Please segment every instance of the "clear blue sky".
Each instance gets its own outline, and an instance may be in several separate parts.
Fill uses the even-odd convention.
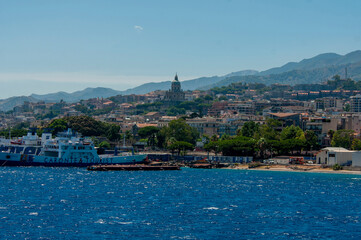
[[[147,0],[143,1],[131,0],[127,1],[117,0],[23,0],[0,0],[0,99],[16,95],[28,95],[32,93],[46,93],[60,91],[71,92],[89,87],[102,86],[122,90],[147,82],[171,80],[177,71],[181,81],[197,77],[219,75],[247,69],[263,70],[282,65],[290,61],[297,61],[327,52],[342,54],[361,49],[361,1],[355,0],[306,0],[302,1],[278,0],[233,0],[225,1],[217,0],[195,1]]]

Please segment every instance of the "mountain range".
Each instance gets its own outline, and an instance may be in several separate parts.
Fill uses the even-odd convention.
[[[183,81],[181,82],[183,90],[207,90],[216,87],[225,86],[237,82],[258,82],[268,84],[279,83],[292,85],[306,83],[319,83],[329,79],[336,74],[343,76],[345,75],[345,68],[347,68],[348,76],[355,80],[361,80],[361,49],[344,55],[340,55],[335,53],[324,53],[308,59],[305,59],[299,62],[290,62],[282,66],[269,69],[265,71],[245,70],[231,73],[221,76],[203,77],[195,79]],[[0,111],[6,111],[11,110],[15,106],[23,104],[24,101],[35,102],[41,101],[52,102],[58,102],[61,100],[68,102],[76,102],[85,99],[100,97],[106,98],[117,95],[142,94],[157,90],[169,90],[172,81],[165,81],[163,82],[154,82],[143,84],[137,87],[123,91],[119,91],[108,88],[87,88],[81,91],[77,91],[72,93],[60,92],[42,95],[34,94],[27,96],[13,97],[0,100]]]

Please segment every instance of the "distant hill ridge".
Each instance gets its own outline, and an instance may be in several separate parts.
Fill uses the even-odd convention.
[[[190,80],[181,81],[182,86],[181,84],[183,90],[195,90],[207,85],[215,83],[227,78],[227,77],[234,76],[243,76],[257,74],[258,72],[259,71],[251,70],[244,70],[242,71],[235,72],[222,76],[203,77],[199,78]],[[125,95],[132,94],[144,94],[152,91],[159,90],[166,90],[170,89],[171,85],[171,81],[163,81],[165,82],[149,83],[143,84],[137,87],[123,91],[121,91],[121,94]]]
[[[312,58],[308,59],[304,59],[299,62],[290,62],[280,67],[272,68],[268,70],[259,73],[259,75],[266,75],[282,73],[289,71],[296,70],[309,70],[326,67],[332,65],[343,65],[347,64],[354,63],[361,61],[361,50],[357,50],[352,52],[345,55],[341,55],[334,53],[328,53],[320,54]]]
[[[356,80],[361,80],[361,50],[356,50],[345,55],[341,55],[334,53],[324,53],[308,59],[304,59],[299,62],[290,62],[280,67],[273,68],[260,72],[253,70],[246,70],[235,72],[221,76],[203,77],[191,80],[181,81],[183,90],[207,90],[211,88],[224,86],[236,82],[261,82],[266,84],[281,83],[293,85],[303,83],[317,83],[326,80],[336,74],[343,76],[346,66],[348,70],[348,76]],[[101,97],[105,98],[121,94],[123,95],[132,94],[143,94],[157,90],[169,90],[172,81],[165,81],[163,82],[156,82],[148,83],[123,91],[119,91],[109,88],[97,87],[99,88],[89,88],[71,93],[61,92],[47,94],[41,95],[37,94],[33,94],[29,96],[12,97],[6,99],[0,100],[0,111],[7,111],[13,109],[13,107],[23,104],[24,101],[35,102],[41,101],[52,102],[58,102],[63,99],[66,102],[75,102],[92,98]]]
[[[231,77],[210,85],[205,86],[200,90],[207,90],[215,87],[219,87],[226,86],[230,84],[238,82],[251,83],[257,82],[259,83],[263,83],[267,85],[274,83],[294,85],[297,84],[305,84],[320,83],[325,81],[329,79],[333,76],[337,74],[344,77],[345,71],[345,67],[347,67],[349,73],[352,72],[352,74],[347,75],[357,81],[361,80],[361,61],[353,64],[341,65],[333,65],[321,68],[309,70],[294,70],[277,74],[264,75],[242,76],[237,76]]]
[[[44,101],[53,101],[57,102],[61,100],[63,100],[67,102],[75,102],[92,98],[103,97],[105,98],[113,96],[120,94],[120,91],[114,90],[110,88],[96,87],[98,88],[87,88],[83,90],[74,92],[72,93],[60,92],[41,95],[36,94],[32,94],[30,97]]]

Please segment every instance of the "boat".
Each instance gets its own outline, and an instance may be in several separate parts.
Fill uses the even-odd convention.
[[[66,131],[58,134],[57,138],[52,138],[52,134],[47,132],[43,133],[41,138],[39,138],[34,130],[30,130],[27,135],[15,141],[11,141],[10,139],[0,139],[0,166],[38,166],[61,167],[86,167],[98,164],[106,164],[110,165],[115,164],[132,164],[141,163],[146,159],[147,155],[145,154],[134,154],[135,151],[119,153],[116,148],[113,154],[98,154],[97,150],[94,146],[93,142],[89,139],[83,138],[77,133],[69,129]]]

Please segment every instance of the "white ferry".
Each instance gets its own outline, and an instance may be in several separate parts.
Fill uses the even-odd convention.
[[[0,139],[0,166],[35,166],[68,167],[85,167],[97,164],[129,164],[140,163],[144,161],[147,155],[135,155],[134,152],[130,153],[118,153],[117,149],[115,149],[114,154],[104,154],[98,155],[97,151],[94,147],[92,141],[82,138],[70,129],[67,130],[69,131],[61,133],[53,140],[51,133],[43,133],[41,138],[38,137],[35,131],[29,131],[27,135],[16,141],[12,141],[8,139]]]

